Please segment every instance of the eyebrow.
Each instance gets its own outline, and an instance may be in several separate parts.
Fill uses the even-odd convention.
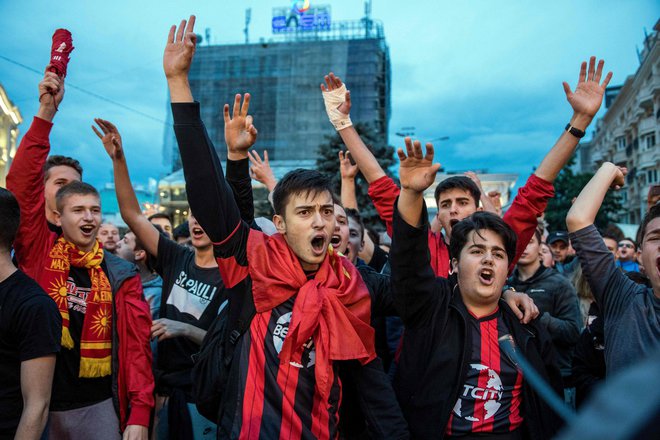
[[[294,208],[295,210],[304,209],[313,209],[318,205],[299,205]],[[321,209],[328,208],[335,210],[334,209],[334,204],[323,204],[325,205],[321,205]]]
[[[487,249],[486,245],[473,243],[468,247],[471,248],[475,247],[481,249]],[[501,247],[496,245],[491,247],[492,250],[496,250],[504,252],[507,252]]]

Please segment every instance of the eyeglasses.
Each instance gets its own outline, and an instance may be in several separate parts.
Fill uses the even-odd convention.
[[[620,243],[619,242],[618,247],[622,248],[621,247],[625,248],[634,249],[634,245],[629,243]]]

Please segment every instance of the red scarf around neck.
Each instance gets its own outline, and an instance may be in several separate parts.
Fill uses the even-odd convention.
[[[308,280],[297,257],[289,247],[282,235],[278,233],[270,237],[258,231],[250,230],[247,250],[248,268],[252,281],[253,296],[257,313],[262,313],[275,308],[296,294],[290,325],[279,356],[281,365],[291,362],[301,363],[305,344],[312,337],[316,350],[315,376],[317,390],[327,404],[334,377],[332,360],[358,360],[364,365],[375,358],[374,330],[370,324],[371,301],[368,290],[355,266],[330,248],[313,279]]]
[[[40,280],[42,286],[55,301],[62,316],[62,344],[63,348],[71,349],[75,346],[69,328],[69,320],[68,299],[69,291],[67,282],[71,266],[87,269],[91,282],[91,289],[86,299],[86,309],[80,341],[80,352],[81,356],[79,373],[79,377],[85,377],[89,378],[106,376],[111,374],[111,331],[112,309],[112,292],[110,283],[101,266],[104,256],[102,248],[97,240],[92,250],[88,252],[81,251],[75,245],[60,237],[55,243],[48,256],[45,267]]]

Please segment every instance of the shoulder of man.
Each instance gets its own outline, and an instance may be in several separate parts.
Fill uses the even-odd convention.
[[[113,254],[106,252],[104,255],[104,260],[106,267],[107,275],[111,285],[116,289],[127,279],[132,277],[138,275],[139,271],[136,265],[125,260]]]

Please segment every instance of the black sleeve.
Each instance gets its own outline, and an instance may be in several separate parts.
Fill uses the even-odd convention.
[[[235,161],[227,159],[226,164],[226,175],[227,182],[231,188],[233,193],[234,199],[239,209],[240,215],[242,220],[249,225],[252,225],[254,221],[254,207],[252,187],[252,182],[249,173],[249,158],[242,159],[244,160]]]
[[[238,230],[241,224],[240,212],[232,192],[225,179],[219,159],[200,116],[200,107],[198,102],[192,103],[172,103],[174,129],[180,151],[186,185],[187,196],[192,212],[206,233],[214,243],[224,242]]]
[[[602,333],[602,318],[598,317],[582,331],[574,350],[572,364],[572,375],[573,383],[576,389],[576,401],[578,405],[584,402],[591,394],[597,385],[605,379],[606,370],[604,356],[604,349]]]
[[[409,439],[408,427],[398,403],[388,375],[384,372],[382,361],[377,358],[364,366],[356,362],[349,363],[349,371],[355,384],[360,407],[365,417],[370,437],[376,439]]]
[[[388,253],[386,252],[378,246],[374,246],[374,251],[371,260],[368,265],[374,269],[377,272],[381,273],[384,267],[388,260]]]
[[[59,352],[60,348],[62,321],[61,315],[55,303],[47,294],[41,292],[22,302],[16,310],[12,320],[12,328],[16,335],[19,346],[19,356],[21,361],[26,361]]]
[[[398,316],[394,301],[394,297],[392,293],[391,282],[390,277],[376,272],[375,270],[368,266],[360,266],[358,269],[368,288],[371,298],[371,308],[372,318],[390,316]]]
[[[554,311],[553,316],[545,312],[539,320],[545,325],[553,341],[561,343],[567,346],[572,346],[577,342],[580,332],[580,314],[577,296],[575,289],[570,281],[562,276],[558,288],[553,297],[554,305]]]
[[[392,286],[396,307],[406,327],[420,327],[429,323],[434,314],[439,301],[449,296],[450,290],[444,295],[436,289],[448,290],[447,283],[436,282],[436,278],[430,263],[430,253],[428,247],[428,217],[425,204],[421,213],[422,225],[419,229],[408,224],[402,219],[396,206],[399,202],[397,197],[393,217],[393,232],[390,258]]]

